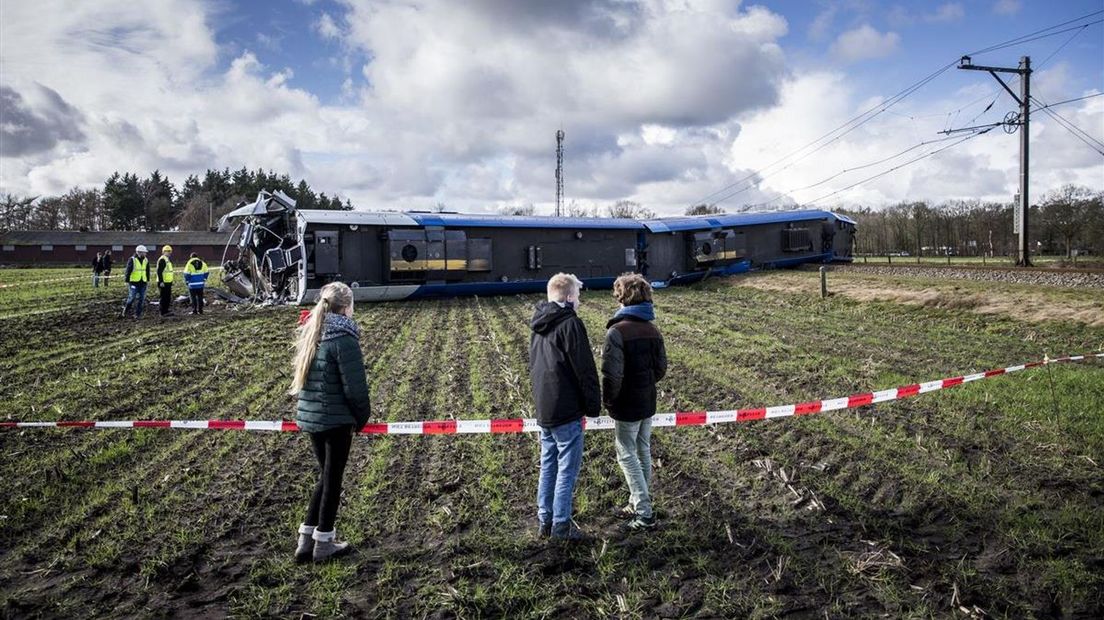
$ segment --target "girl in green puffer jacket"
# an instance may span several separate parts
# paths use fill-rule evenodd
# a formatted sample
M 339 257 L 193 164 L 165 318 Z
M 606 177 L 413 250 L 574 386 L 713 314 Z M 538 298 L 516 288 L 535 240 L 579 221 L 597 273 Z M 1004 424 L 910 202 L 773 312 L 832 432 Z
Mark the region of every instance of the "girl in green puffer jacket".
M 340 498 L 342 479 L 353 436 L 367 421 L 370 413 L 369 392 L 363 358 L 359 343 L 359 328 L 352 319 L 354 308 L 351 288 L 335 281 L 322 287 L 319 300 L 312 310 L 309 318 L 298 331 L 292 383 L 289 394 L 298 396 L 297 421 L 299 428 L 309 434 L 320 467 L 319 476 L 304 521 L 300 526 L 295 558 L 297 562 L 322 561 L 348 553 L 351 549 L 348 543 L 336 541 L 335 520 Z

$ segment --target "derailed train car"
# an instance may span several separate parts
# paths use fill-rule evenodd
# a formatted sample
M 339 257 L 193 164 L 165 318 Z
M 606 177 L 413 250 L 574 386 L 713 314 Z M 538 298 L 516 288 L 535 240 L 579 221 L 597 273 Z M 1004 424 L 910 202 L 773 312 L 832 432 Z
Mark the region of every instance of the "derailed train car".
M 444 213 L 298 210 L 285 194 L 261 192 L 256 202 L 231 213 L 222 221 L 239 225 L 237 256 L 224 260 L 224 281 L 240 296 L 310 304 L 323 284 L 333 281 L 347 282 L 359 301 L 382 301 L 438 296 L 508 294 L 543 290 L 547 278 L 560 271 L 577 274 L 588 288 L 608 288 L 620 273 L 640 272 L 658 288 L 757 269 L 851 260 L 855 221 L 828 211 L 815 210 L 674 217 L 643 220 L 608 218 L 565 218 Z

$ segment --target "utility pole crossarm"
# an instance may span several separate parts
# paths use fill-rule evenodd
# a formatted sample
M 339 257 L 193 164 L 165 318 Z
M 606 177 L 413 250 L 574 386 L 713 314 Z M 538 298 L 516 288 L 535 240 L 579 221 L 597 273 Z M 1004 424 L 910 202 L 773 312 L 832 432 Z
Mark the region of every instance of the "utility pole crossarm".
M 958 68 L 965 70 L 985 71 L 991 74 L 1000 84 L 1004 89 L 1019 105 L 1023 106 L 1024 102 L 1020 98 L 1001 78 L 997 73 L 1008 73 L 1026 76 L 1030 73 L 1030 69 L 1026 68 L 1022 65 L 1014 68 L 1010 67 L 1002 67 L 979 65 L 974 65 L 968 56 L 964 56 L 960 61 Z

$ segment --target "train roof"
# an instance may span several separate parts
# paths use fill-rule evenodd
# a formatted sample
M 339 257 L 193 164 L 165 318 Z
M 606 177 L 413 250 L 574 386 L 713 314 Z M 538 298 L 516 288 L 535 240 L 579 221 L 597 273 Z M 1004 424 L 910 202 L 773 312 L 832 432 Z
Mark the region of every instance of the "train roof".
M 432 213 L 426 212 L 372 212 L 317 210 L 299 210 L 300 217 L 308 223 L 409 226 L 474 227 L 503 228 L 549 228 L 642 230 L 641 221 L 625 218 L 556 217 L 548 216 L 514 216 L 491 214 Z
M 562 217 L 542 216 L 510 216 L 506 215 L 414 212 L 376 212 L 320 210 L 299 210 L 298 214 L 307 224 L 341 224 L 356 225 L 472 227 L 507 228 L 550 228 L 648 230 L 652 232 L 670 232 L 763 224 L 806 221 L 814 219 L 837 219 L 854 224 L 850 218 L 822 210 L 811 210 L 684 216 L 638 220 L 623 218 Z
M 849 218 L 825 210 L 793 210 L 795 211 L 756 212 L 691 216 L 680 216 L 642 220 L 643 225 L 650 231 L 656 233 L 685 231 L 690 230 L 705 230 L 713 228 L 807 221 L 817 219 L 838 219 L 852 224 L 856 223 Z

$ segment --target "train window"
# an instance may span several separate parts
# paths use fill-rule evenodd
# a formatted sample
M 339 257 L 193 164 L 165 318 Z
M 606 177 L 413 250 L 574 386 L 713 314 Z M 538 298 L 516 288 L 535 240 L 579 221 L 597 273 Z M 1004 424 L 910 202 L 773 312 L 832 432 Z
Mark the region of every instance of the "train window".
M 445 248 L 444 249 L 445 269 L 449 272 L 448 277 L 451 279 L 462 279 L 464 271 L 467 269 L 467 244 L 466 233 L 463 231 L 450 231 L 444 231 Z
M 794 252 L 811 251 L 813 248 L 812 240 L 808 228 L 792 228 L 782 230 L 782 248 L 784 252 Z
M 488 272 L 492 270 L 492 239 L 467 239 L 467 270 L 470 272 Z
M 705 233 L 694 233 L 691 239 L 691 249 L 693 260 L 698 263 L 709 263 L 718 260 L 715 246 L 716 242 L 712 232 Z

